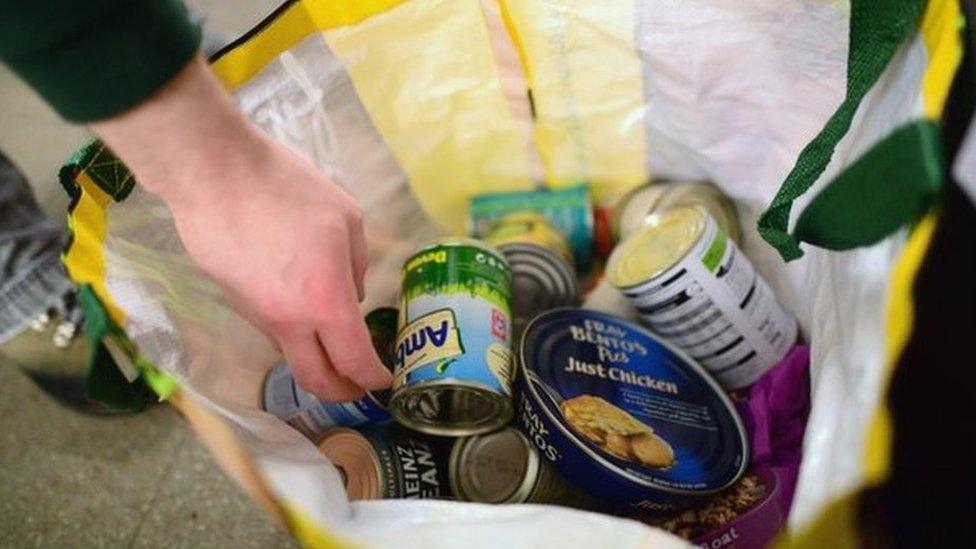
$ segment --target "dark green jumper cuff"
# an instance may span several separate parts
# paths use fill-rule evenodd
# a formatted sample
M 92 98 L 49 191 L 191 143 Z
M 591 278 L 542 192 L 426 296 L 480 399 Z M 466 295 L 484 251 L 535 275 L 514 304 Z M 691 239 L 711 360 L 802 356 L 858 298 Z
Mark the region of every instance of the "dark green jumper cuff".
M 55 44 L 35 50 L 16 53 L 5 58 L 6 63 L 41 95 L 59 114 L 69 121 L 82 122 L 104 119 L 139 104 L 172 78 L 190 61 L 200 45 L 200 30 L 190 22 L 185 8 L 179 0 L 137 0 L 124 3 L 84 28 L 65 36 Z M 84 9 L 85 2 L 77 2 L 78 9 Z

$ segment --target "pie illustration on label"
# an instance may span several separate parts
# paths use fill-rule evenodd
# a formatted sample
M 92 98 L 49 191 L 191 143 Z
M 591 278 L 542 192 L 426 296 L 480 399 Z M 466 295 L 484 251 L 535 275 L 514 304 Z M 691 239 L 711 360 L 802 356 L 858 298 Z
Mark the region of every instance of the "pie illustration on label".
M 653 429 L 628 413 L 598 396 L 580 395 L 562 402 L 560 409 L 567 422 L 573 429 L 605 451 L 619 458 L 650 467 L 665 468 L 671 466 L 675 460 L 674 451 L 666 441 L 654 433 Z

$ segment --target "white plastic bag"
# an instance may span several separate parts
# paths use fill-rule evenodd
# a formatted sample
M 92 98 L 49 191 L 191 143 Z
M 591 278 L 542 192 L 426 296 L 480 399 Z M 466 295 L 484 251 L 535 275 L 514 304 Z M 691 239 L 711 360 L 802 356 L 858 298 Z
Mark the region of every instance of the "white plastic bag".
M 657 0 L 589 2 L 570 0 L 303 0 L 290 3 L 215 61 L 214 69 L 231 88 L 244 112 L 272 136 L 307 157 L 355 196 L 365 211 L 370 260 L 363 311 L 395 302 L 402 262 L 416 246 L 442 231 L 463 231 L 467 199 L 477 193 L 589 182 L 598 200 L 657 176 L 711 179 L 736 201 L 741 214 L 745 251 L 798 319 L 812 347 L 813 405 L 791 525 L 801 527 L 831 501 L 858 484 L 865 429 L 881 393 L 885 299 L 892 264 L 905 238 L 897 234 L 874 246 L 840 254 L 812 249 L 804 260 L 786 265 L 759 237 L 754 224 L 807 144 L 845 97 L 849 5 L 841 0 Z M 347 502 L 338 474 L 308 440 L 259 408 L 262 375 L 279 359 L 270 342 L 231 310 L 220 292 L 185 255 L 166 205 L 137 186 L 113 202 L 95 180 L 81 176 L 82 193 L 73 213 L 76 238 L 65 259 L 75 278 L 91 285 L 112 318 L 125 329 L 140 358 L 177 378 L 183 398 L 229 424 L 242 452 L 219 458 L 257 497 L 265 497 L 306 544 L 354 541 L 396 546 L 667 546 L 680 541 L 633 521 L 545 506 L 491 506 L 431 501 Z M 819 186 L 894 127 L 921 114 L 928 53 L 921 37 L 910 40 L 861 104 L 851 130 L 841 142 Z

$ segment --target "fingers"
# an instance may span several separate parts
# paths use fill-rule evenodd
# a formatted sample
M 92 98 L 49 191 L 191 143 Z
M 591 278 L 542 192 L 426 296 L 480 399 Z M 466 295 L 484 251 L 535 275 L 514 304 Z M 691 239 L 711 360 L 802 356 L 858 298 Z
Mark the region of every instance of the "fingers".
M 365 297 L 364 281 L 368 263 L 368 256 L 365 233 L 361 215 L 357 215 L 350 223 L 349 230 L 350 245 L 353 273 L 353 279 L 356 286 L 357 294 L 359 302 L 362 302 Z
M 353 271 L 348 262 L 334 261 L 327 278 L 332 284 L 328 294 L 330 298 L 328 303 L 323 304 L 326 308 L 317 332 L 319 338 L 338 374 L 347 378 L 366 389 L 374 390 L 388 387 L 393 379 L 390 372 L 381 362 L 372 344 L 367 327 L 354 297 Z
M 339 402 L 358 400 L 364 396 L 363 389 L 348 379 L 338 374 L 328 359 L 314 333 L 288 335 L 278 340 L 287 361 L 292 367 L 293 375 L 300 386 L 304 389 L 325 400 Z

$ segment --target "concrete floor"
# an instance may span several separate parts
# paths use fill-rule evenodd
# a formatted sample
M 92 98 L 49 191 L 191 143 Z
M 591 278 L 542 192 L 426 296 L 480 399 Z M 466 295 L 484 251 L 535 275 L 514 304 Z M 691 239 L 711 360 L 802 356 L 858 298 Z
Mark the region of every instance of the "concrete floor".
M 295 543 L 266 519 L 259 509 L 216 467 L 184 422 L 170 407 L 162 405 L 133 416 L 92 416 L 67 406 L 44 389 L 70 397 L 76 395 L 87 345 L 81 338 L 67 351 L 56 350 L 49 344 L 50 334 L 29 333 L 0 349 L 0 547 L 292 547 Z M 56 219 L 63 219 L 68 201 L 54 179 L 59 165 L 89 137 L 83 128 L 65 124 L 7 70 L 0 67 L 0 147 L 27 175 L 44 210 Z M 279 3 L 266 0 L 200 0 L 193 2 L 206 13 L 209 24 L 231 38 L 248 29 Z

